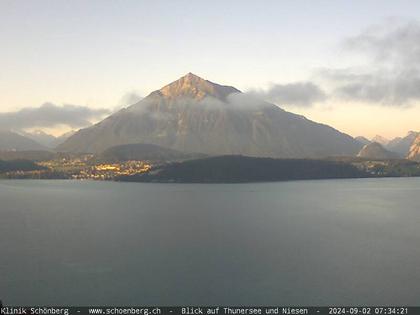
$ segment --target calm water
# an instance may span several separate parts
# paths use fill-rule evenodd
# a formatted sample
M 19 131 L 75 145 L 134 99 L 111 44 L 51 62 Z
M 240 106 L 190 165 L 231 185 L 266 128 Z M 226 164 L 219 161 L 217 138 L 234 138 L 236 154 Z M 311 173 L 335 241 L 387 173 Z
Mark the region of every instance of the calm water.
M 420 304 L 420 179 L 395 179 L 331 180 L 251 184 L 149 184 L 69 181 L 0 181 L 0 299 L 7 304 L 129 305 L 231 304 L 293 304 L 297 305 L 356 304 Z

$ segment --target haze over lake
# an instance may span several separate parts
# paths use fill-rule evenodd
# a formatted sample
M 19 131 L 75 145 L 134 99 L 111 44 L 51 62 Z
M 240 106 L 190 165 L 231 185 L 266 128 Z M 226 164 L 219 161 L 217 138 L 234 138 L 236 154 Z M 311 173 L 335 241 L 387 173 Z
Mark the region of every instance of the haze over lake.
M 250 184 L 154 184 L 78 181 L 14 180 L 0 181 L 0 297 L 4 304 L 75 305 L 289 305 L 365 304 L 376 305 L 417 305 L 420 297 L 420 177 L 387 179 L 324 180 Z

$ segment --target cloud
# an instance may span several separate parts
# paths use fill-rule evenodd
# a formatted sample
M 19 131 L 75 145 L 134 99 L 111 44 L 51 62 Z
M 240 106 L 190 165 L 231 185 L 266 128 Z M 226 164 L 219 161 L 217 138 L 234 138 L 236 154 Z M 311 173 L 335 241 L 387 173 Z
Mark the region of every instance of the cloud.
M 208 110 L 216 110 L 225 109 L 241 111 L 249 111 L 260 110 L 267 107 L 275 105 L 269 104 L 261 99 L 252 94 L 248 93 L 243 93 L 240 92 L 236 93 L 232 93 L 228 95 L 225 100 L 222 100 L 209 96 L 199 101 L 199 106 L 204 107 Z M 185 105 L 190 106 L 191 104 L 195 107 L 194 102 L 188 101 L 182 101 Z
M 335 85 L 334 95 L 349 100 L 380 104 L 388 106 L 409 106 L 420 100 L 420 23 L 416 21 L 403 22 L 387 21 L 388 22 L 370 27 L 356 36 L 347 39 L 341 44 L 347 53 L 358 54 L 367 60 L 367 64 L 357 68 L 323 70 L 321 75 Z
M 265 107 L 267 107 L 268 104 L 261 99 L 254 95 L 250 93 L 232 93 L 228 95 L 226 100 L 229 105 L 229 107 L 235 109 L 252 110 L 256 110 L 261 109 Z
M 265 90 L 253 90 L 249 91 L 249 93 L 267 101 L 275 103 L 279 105 L 285 105 L 301 107 L 307 107 L 311 106 L 317 102 L 321 102 L 327 99 L 327 95 L 319 86 L 314 83 L 310 82 L 294 82 L 296 83 L 282 84 L 276 84 L 272 85 L 269 89 Z
M 371 76 L 371 80 L 367 79 L 365 75 L 355 75 L 352 81 L 349 81 L 336 89 L 336 93 L 342 97 L 350 100 L 363 101 L 378 103 L 389 106 L 409 106 L 415 101 L 420 100 L 420 77 L 418 73 L 411 71 L 404 71 L 389 77 L 387 74 L 380 75 L 376 74 Z
M 201 100 L 199 103 L 201 107 L 206 107 L 206 109 L 211 110 L 227 109 L 236 110 L 259 110 L 262 108 L 267 106 L 267 103 L 251 94 L 245 93 L 232 93 L 227 95 L 226 99 L 222 101 L 213 97 L 207 97 Z
M 86 106 L 68 105 L 59 106 L 51 103 L 46 103 L 38 107 L 27 107 L 15 112 L 0 113 L 0 125 L 2 129 L 12 129 L 17 130 L 26 128 L 41 127 L 53 127 L 59 125 L 66 125 L 73 128 L 85 127 L 91 124 L 91 120 L 99 119 L 110 112 L 106 109 L 93 109 Z
M 117 105 L 117 106 L 119 109 L 135 104 L 144 98 L 135 91 L 130 91 L 132 92 L 128 92 L 122 96 L 120 100 Z
M 251 111 L 260 110 L 274 105 L 266 102 L 248 93 L 231 93 L 224 99 L 219 99 L 211 96 L 207 96 L 202 99 L 198 100 L 188 97 L 180 97 L 174 100 L 171 100 L 170 106 L 160 106 L 159 110 L 157 110 L 153 99 L 146 98 L 141 102 L 140 106 L 134 106 L 123 110 L 125 112 L 131 113 L 134 115 L 145 115 L 155 120 L 164 120 L 179 119 L 177 112 L 180 112 L 194 110 L 198 108 L 208 111 L 232 110 L 239 111 Z M 174 107 L 177 111 L 171 111 Z
M 391 61 L 402 66 L 415 63 L 417 67 L 420 60 L 420 23 L 417 21 L 411 21 L 405 22 L 392 20 L 388 20 L 383 23 L 369 27 L 356 36 L 348 38 L 342 43 L 343 48 L 348 50 L 365 54 L 371 57 L 376 63 L 386 63 Z
M 420 101 L 420 22 L 397 19 L 387 19 L 381 24 L 370 26 L 358 34 L 342 41 L 341 46 L 346 54 L 353 56 L 362 57 L 356 60 L 364 60 L 359 65 L 343 69 L 324 69 L 317 72 L 317 76 L 308 81 L 285 84 L 274 84 L 266 90 L 252 90 L 248 92 L 257 97 L 282 106 L 311 107 L 314 103 L 326 101 L 331 95 L 342 100 L 387 106 L 408 107 Z M 328 91 L 321 88 L 327 82 Z

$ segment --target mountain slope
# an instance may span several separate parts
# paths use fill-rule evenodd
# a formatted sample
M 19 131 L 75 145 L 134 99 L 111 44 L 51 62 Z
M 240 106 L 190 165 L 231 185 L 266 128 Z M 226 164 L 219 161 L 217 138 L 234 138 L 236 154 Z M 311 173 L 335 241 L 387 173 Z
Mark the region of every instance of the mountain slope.
M 282 157 L 319 157 L 331 155 L 355 155 L 361 148 L 361 144 L 351 137 L 328 126 L 316 123 L 305 118 L 285 111 L 277 106 L 257 99 L 241 92 L 233 87 L 218 85 L 189 73 L 180 79 L 151 94 L 137 103 L 112 115 L 96 125 L 79 131 L 56 149 L 62 151 L 85 152 L 100 152 L 112 146 L 133 143 L 150 143 L 184 152 L 193 152 L 211 155 L 220 155 L 239 154 L 253 156 Z
M 48 134 L 41 130 L 36 130 L 32 132 L 30 132 L 20 131 L 19 134 L 27 138 L 31 139 L 40 144 L 46 147 L 50 148 L 54 147 L 54 144 L 57 138 L 52 135 Z
M 19 134 L 27 138 L 31 139 L 47 148 L 54 148 L 61 144 L 76 132 L 76 131 L 72 130 L 65 133 L 61 135 L 56 137 L 56 136 L 48 134 L 45 132 L 41 130 L 36 130 L 31 132 L 19 131 Z
M 65 142 L 68 138 L 75 134 L 76 132 L 75 130 L 71 130 L 61 135 L 56 137 L 55 140 L 52 145 L 54 147 L 56 147 L 60 145 Z
M 420 134 L 419 134 L 414 141 L 409 151 L 408 158 L 409 159 L 420 162 Z
M 358 136 L 354 139 L 360 142 L 361 144 L 366 145 L 372 142 L 368 139 L 362 136 Z
M 378 135 L 377 135 L 371 139 L 371 142 L 375 142 L 381 144 L 382 146 L 386 146 L 390 141 L 390 140 L 382 136 Z
M 365 145 L 358 154 L 357 156 L 359 157 L 373 159 L 391 159 L 399 157 L 396 153 L 388 151 L 380 144 L 376 142 L 372 142 L 372 143 Z
M 96 160 L 106 162 L 116 162 L 134 160 L 163 161 L 169 161 L 182 160 L 200 157 L 200 155 L 196 154 L 188 154 L 180 152 L 176 150 L 166 148 L 151 144 L 128 144 L 124 145 L 120 145 L 111 147 L 94 157 Z
M 13 150 L 17 151 L 36 150 L 46 150 L 47 148 L 33 140 L 23 136 L 11 131 L 0 131 L 0 150 Z
M 392 140 L 386 145 L 386 149 L 397 153 L 402 157 L 406 157 L 409 151 L 411 146 L 418 135 L 420 135 L 420 132 L 411 131 L 403 138 L 399 137 Z

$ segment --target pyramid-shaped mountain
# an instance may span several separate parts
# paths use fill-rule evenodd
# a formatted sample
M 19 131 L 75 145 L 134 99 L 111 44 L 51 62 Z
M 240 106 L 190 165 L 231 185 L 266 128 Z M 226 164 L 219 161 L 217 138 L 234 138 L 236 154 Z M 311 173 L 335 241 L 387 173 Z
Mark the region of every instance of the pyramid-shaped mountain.
M 138 143 L 154 144 L 184 152 L 218 155 L 239 154 L 251 156 L 280 157 L 322 157 L 334 155 L 356 155 L 362 145 L 351 137 L 328 126 L 311 121 L 302 116 L 285 111 L 277 106 L 263 101 L 241 92 L 233 87 L 216 84 L 189 73 L 178 80 L 152 93 L 137 103 L 112 115 L 93 126 L 79 131 L 57 148 L 61 151 L 86 152 L 96 153 L 116 145 Z

